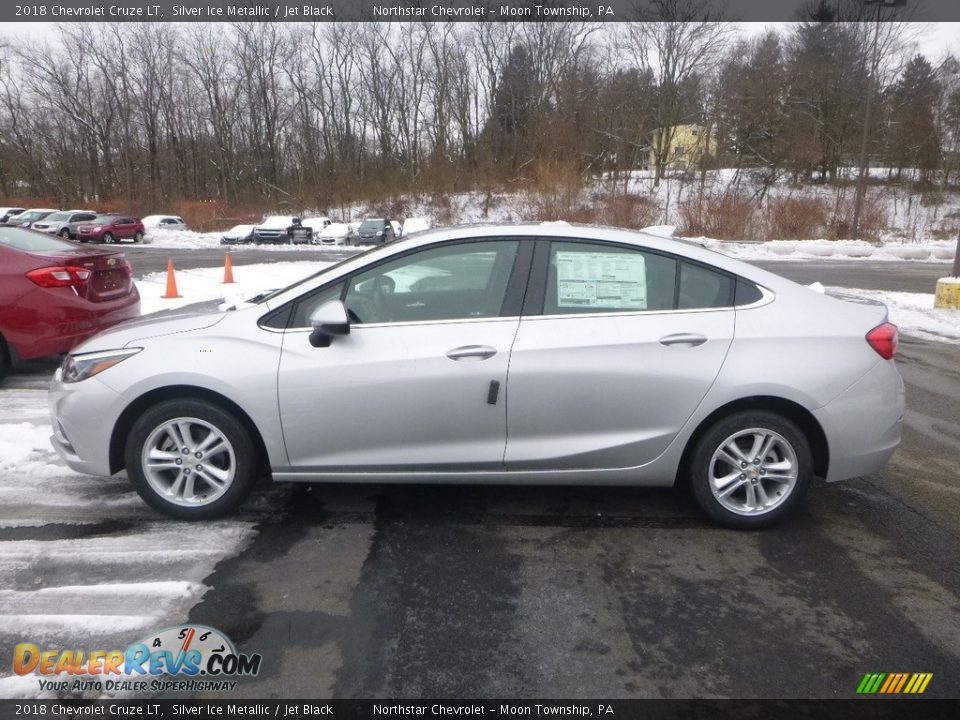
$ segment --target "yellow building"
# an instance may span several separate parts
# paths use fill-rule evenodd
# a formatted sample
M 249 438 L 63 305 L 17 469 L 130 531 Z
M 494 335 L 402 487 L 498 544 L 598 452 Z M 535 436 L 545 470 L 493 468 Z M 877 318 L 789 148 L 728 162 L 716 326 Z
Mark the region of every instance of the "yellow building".
M 648 155 L 648 166 L 652 168 L 656 165 L 656 153 L 655 148 L 660 144 L 658 135 L 662 133 L 667 137 L 668 143 L 665 149 L 666 161 L 666 166 L 671 169 L 687 170 L 695 167 L 704 156 L 712 154 L 715 150 L 716 142 L 707 128 L 697 124 L 688 124 L 675 126 L 654 131 L 651 137 L 651 144 Z

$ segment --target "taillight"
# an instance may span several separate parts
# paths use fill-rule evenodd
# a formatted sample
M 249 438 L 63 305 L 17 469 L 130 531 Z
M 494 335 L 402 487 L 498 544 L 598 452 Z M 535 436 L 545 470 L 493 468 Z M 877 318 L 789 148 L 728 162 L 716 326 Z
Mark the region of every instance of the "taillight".
M 884 359 L 892 359 L 896 353 L 898 346 L 898 327 L 890 322 L 879 325 L 866 334 L 866 340 L 875 351 Z
M 73 266 L 57 266 L 37 269 L 29 272 L 25 275 L 38 286 L 46 288 L 57 287 L 80 286 L 87 282 L 91 276 L 92 272 L 84 268 Z

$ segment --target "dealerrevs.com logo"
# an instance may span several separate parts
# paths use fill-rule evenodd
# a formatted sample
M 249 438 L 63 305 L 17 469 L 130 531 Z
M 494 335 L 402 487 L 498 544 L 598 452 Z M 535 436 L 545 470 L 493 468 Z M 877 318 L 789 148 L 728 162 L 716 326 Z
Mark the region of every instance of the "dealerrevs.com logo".
M 253 677 L 259 673 L 262 655 L 238 653 L 231 639 L 214 628 L 201 625 L 185 625 L 167 628 L 133 643 L 123 650 L 40 648 L 37 644 L 26 642 L 15 645 L 13 667 L 17 675 L 37 675 L 41 690 L 65 692 L 141 692 L 234 690 L 238 677 Z

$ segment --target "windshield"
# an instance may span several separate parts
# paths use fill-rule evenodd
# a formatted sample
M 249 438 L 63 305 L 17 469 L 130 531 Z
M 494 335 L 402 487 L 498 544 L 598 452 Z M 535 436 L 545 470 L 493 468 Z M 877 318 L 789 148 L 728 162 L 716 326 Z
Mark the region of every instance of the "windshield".
M 45 218 L 47 220 L 53 222 L 57 222 L 66 221 L 70 218 L 70 214 L 65 212 L 58 212 L 50 215 Z
M 0 245 L 18 250 L 30 252 L 59 252 L 78 249 L 76 245 L 55 238 L 47 234 L 9 226 L 0 228 Z
M 90 221 L 89 220 L 90 224 L 97 225 L 108 225 L 112 224 L 115 220 L 115 216 L 103 215 L 104 216 L 99 216 Z
M 382 230 L 384 226 L 385 222 L 383 219 L 368 219 L 363 222 L 360 227 L 361 232 L 365 231 L 369 232 L 370 231 Z

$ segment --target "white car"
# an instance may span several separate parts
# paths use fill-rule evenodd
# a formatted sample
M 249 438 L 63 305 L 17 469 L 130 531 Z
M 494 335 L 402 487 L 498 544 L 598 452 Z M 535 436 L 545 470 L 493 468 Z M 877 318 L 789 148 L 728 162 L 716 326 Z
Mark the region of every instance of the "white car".
M 41 208 L 29 209 L 9 219 L 7 224 L 12 224 L 21 227 L 32 228 L 32 224 L 41 220 L 58 211 L 55 209 Z
M 220 245 L 241 244 L 253 243 L 253 237 L 254 225 L 245 224 L 235 226 L 222 234 L 220 241 Z
M 325 227 L 329 226 L 332 222 L 329 217 L 323 216 L 319 216 L 302 219 L 301 224 L 306 227 L 310 227 L 314 232 L 318 232 Z
M 0 207 L 0 223 L 6 223 L 16 216 L 25 211 L 25 208 L 19 207 Z
M 315 233 L 313 243 L 327 245 L 347 245 L 349 238 L 353 235 L 353 231 L 350 225 L 345 223 L 330 223 L 320 231 Z
M 173 230 L 186 230 L 187 226 L 183 219 L 179 216 L 165 215 L 151 215 L 140 219 L 146 229 Z

